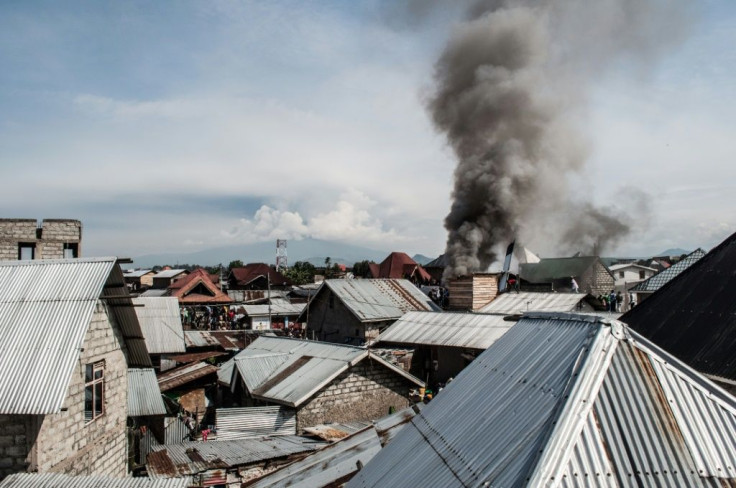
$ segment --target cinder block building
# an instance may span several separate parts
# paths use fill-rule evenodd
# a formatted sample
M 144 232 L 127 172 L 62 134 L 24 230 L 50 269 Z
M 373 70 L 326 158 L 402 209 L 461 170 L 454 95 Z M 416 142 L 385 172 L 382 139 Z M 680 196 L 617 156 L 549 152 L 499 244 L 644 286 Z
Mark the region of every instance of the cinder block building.
M 21 260 L 75 258 L 81 257 L 82 225 L 80 221 L 68 219 L 45 219 L 39 223 L 36 219 L 0 219 L 0 260 Z
M 236 356 L 231 389 L 240 400 L 243 407 L 277 405 L 288 407 L 296 412 L 297 433 L 309 427 L 330 422 L 347 422 L 376 419 L 387 415 L 391 409 L 398 410 L 409 407 L 409 394 L 411 389 L 425 386 L 422 381 L 363 348 L 286 338 L 260 337 Z
M 360 345 L 378 338 L 379 333 L 406 313 L 412 311 L 440 311 L 439 307 L 427 296 L 408 280 L 402 279 L 326 279 L 297 321 L 307 323 L 307 333 L 309 338 L 335 343 Z
M 125 476 L 128 470 L 126 424 L 128 413 L 128 367 L 150 368 L 151 364 L 137 318 L 116 258 L 78 259 L 0 262 L 0 432 L 0 479 L 12 473 L 27 472 Z

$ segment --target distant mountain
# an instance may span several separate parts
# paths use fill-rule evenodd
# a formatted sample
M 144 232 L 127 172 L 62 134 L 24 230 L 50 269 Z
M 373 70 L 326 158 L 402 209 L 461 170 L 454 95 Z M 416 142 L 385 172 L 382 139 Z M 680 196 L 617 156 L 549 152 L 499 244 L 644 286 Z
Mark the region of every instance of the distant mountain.
M 420 265 L 423 266 L 435 259 L 436 258 L 431 258 L 421 254 L 416 254 L 411 258 Z
M 196 264 L 204 266 L 213 266 L 221 263 L 226 266 L 233 260 L 240 260 L 244 263 L 261 262 L 275 265 L 276 250 L 275 241 L 270 241 L 250 244 L 237 245 L 207 249 L 189 253 L 167 253 L 146 255 L 133 258 L 134 262 L 130 267 L 143 268 L 149 268 L 157 265 Z M 316 266 L 323 266 L 326 257 L 330 257 L 332 263 L 344 264 L 351 266 L 356 262 L 364 260 L 372 260 L 380 263 L 390 252 L 342 243 L 313 239 L 288 241 L 287 253 L 288 263 L 292 264 L 298 261 L 308 261 Z
M 680 256 L 684 254 L 689 254 L 693 251 L 689 251 L 681 248 L 670 248 L 660 253 L 653 255 L 656 256 Z

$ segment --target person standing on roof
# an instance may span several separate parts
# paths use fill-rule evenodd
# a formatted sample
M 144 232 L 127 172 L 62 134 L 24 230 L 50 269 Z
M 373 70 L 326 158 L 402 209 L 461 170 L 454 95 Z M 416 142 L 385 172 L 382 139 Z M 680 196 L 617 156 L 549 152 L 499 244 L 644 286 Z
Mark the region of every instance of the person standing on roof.
M 571 277 L 571 289 L 573 293 L 578 293 L 579 291 L 579 287 L 574 277 Z

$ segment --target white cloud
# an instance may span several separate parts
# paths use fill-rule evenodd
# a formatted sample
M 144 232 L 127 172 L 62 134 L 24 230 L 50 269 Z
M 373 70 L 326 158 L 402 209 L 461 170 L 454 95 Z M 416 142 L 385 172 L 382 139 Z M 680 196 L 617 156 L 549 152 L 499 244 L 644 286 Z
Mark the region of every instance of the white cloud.
M 280 238 L 297 240 L 308 237 L 326 240 L 335 240 L 363 244 L 367 243 L 387 245 L 408 241 L 407 237 L 400 235 L 394 228 L 386 229 L 381 219 L 375 216 L 376 203 L 362 192 L 352 189 L 342 194 L 334 203 L 334 207 L 322 212 L 317 213 L 305 220 L 299 212 L 280 210 L 264 205 L 257 210 L 252 218 L 242 219 L 228 231 L 222 231 L 221 235 L 231 240 L 239 242 L 258 242 Z

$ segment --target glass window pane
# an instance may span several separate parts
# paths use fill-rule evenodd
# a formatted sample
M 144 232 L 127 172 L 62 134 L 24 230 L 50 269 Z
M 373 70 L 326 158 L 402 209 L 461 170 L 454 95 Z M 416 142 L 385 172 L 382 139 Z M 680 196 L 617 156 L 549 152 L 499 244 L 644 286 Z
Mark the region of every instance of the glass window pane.
M 95 380 L 100 379 L 103 377 L 103 369 L 99 368 L 94 371 L 94 376 Z
M 94 416 L 97 417 L 103 414 L 103 383 L 99 382 L 94 385 L 95 390 L 94 393 Z
M 85 387 L 85 410 L 84 414 L 85 422 L 90 422 L 93 418 L 92 409 L 93 411 L 93 399 L 92 401 L 93 393 L 93 388 L 90 384 L 90 386 Z
M 88 382 L 92 381 L 93 375 L 93 365 L 89 364 L 85 366 L 85 382 Z

